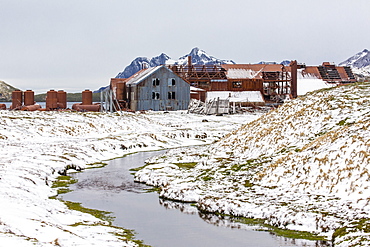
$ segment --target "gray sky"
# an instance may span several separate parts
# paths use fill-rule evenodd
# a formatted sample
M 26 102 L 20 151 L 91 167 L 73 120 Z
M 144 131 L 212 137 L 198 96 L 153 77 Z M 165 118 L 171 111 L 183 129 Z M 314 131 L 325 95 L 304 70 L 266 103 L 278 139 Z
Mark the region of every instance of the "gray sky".
M 186 54 L 195 46 L 205 50 L 208 54 L 221 59 L 231 59 L 238 63 L 256 63 L 260 61 L 281 61 L 287 59 L 296 59 L 300 62 L 310 65 L 318 65 L 325 61 L 339 63 L 365 48 L 370 49 L 370 0 L 364 0 L 280 0 L 181 0 L 0 0 L 0 79 L 23 90 L 32 89 L 38 93 L 45 92 L 50 89 L 63 89 L 69 92 L 77 92 L 87 89 L 95 90 L 109 84 L 110 78 L 115 76 L 135 58 L 139 56 L 155 57 L 163 52 L 175 59 Z

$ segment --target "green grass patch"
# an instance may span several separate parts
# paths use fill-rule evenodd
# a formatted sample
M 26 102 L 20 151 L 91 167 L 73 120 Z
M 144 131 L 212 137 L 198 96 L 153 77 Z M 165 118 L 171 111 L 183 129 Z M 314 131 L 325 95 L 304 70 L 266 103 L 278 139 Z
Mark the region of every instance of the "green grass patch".
M 252 187 L 255 185 L 252 183 L 248 180 L 246 180 L 244 184 L 245 187 Z
M 65 205 L 69 208 L 67 209 L 79 211 L 81 212 L 90 214 L 104 221 L 106 221 L 110 223 L 111 224 L 114 219 L 110 212 L 102 211 L 99 210 L 86 208 L 81 205 L 81 203 L 74 202 L 68 201 L 64 201 Z
M 301 231 L 297 231 L 293 230 L 283 229 L 266 224 L 265 224 L 263 219 L 257 219 L 238 217 L 233 217 L 231 218 L 237 222 L 238 222 L 249 225 L 254 226 L 258 225 L 268 229 L 269 232 L 273 233 L 278 236 L 294 239 L 303 239 L 315 241 L 328 241 L 325 237 L 314 234 L 309 232 Z
M 333 242 L 336 238 L 345 236 L 346 235 L 353 232 L 357 232 L 370 233 L 370 219 L 368 218 L 363 218 L 353 222 L 347 226 L 336 229 L 332 236 L 332 238 Z
M 172 163 L 174 164 L 180 168 L 183 169 L 191 169 L 195 167 L 197 163 L 198 162 L 187 162 L 185 163 Z
M 346 125 L 346 122 L 349 118 L 348 117 L 342 120 L 337 123 L 338 126 L 342 126 Z
M 204 181 L 209 181 L 213 179 L 213 177 L 209 176 L 203 176 L 202 179 Z
M 152 187 L 145 189 L 145 192 L 148 193 L 157 192 L 158 194 L 161 190 L 161 187 Z
M 108 163 L 102 162 L 97 162 L 95 163 L 87 164 L 87 165 L 91 166 L 84 169 L 102 168 L 108 165 Z
M 62 175 L 56 178 L 58 179 L 54 181 L 51 187 L 51 188 L 55 188 L 68 187 L 68 186 L 77 182 L 78 181 L 70 176 L 66 176 Z
M 260 160 L 254 159 L 249 159 L 251 160 L 247 160 L 246 163 L 240 164 L 235 164 L 230 167 L 230 169 L 234 171 L 247 170 L 255 168 L 262 163 Z

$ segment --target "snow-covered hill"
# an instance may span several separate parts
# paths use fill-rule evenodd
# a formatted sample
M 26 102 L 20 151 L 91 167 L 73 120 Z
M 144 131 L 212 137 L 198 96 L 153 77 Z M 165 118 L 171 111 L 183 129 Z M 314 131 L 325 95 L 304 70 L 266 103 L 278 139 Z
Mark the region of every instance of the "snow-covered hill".
M 123 113 L 123 115 L 99 113 L 49 112 L 38 112 L 8 111 L 0 110 L 0 246 L 126 246 L 136 246 L 132 241 L 123 239 L 128 236 L 121 229 L 110 226 L 108 222 L 78 211 L 71 210 L 61 201 L 48 198 L 57 194 L 58 188 L 53 188 L 53 183 L 58 176 L 58 172 L 63 171 L 69 167 L 81 168 L 94 167 L 94 163 L 122 156 L 129 153 L 190 145 L 199 145 L 212 143 L 243 124 L 257 118 L 258 115 L 239 115 L 219 117 L 185 114 L 181 112 L 172 112 L 165 114 L 161 112 L 148 112 L 144 114 Z M 201 121 L 206 118 L 207 122 Z
M 370 242 L 370 169 L 370 83 L 343 86 L 332 89 L 324 89 L 307 95 L 286 103 L 277 109 L 246 125 L 209 147 L 170 151 L 164 160 L 161 156 L 149 161 L 155 165 L 150 165 L 136 174 L 136 180 L 162 187 L 161 196 L 171 199 L 192 202 L 196 202 L 199 208 L 206 211 L 247 217 L 264 219 L 266 223 L 291 230 L 309 231 L 322 235 L 335 242 L 335 246 L 369 246 Z M 193 169 L 182 169 L 175 165 L 179 163 L 195 164 Z
M 187 65 L 187 61 L 189 55 L 192 56 L 192 64 L 198 64 L 202 65 L 207 64 L 234 64 L 233 60 L 225 60 L 219 59 L 209 55 L 204 51 L 196 47 L 190 51 L 190 53 L 183 56 L 176 60 L 171 59 L 169 56 L 163 53 L 161 55 L 151 58 L 143 57 L 139 57 L 133 60 L 130 65 L 129 65 L 121 72 L 115 78 L 127 78 L 140 70 L 144 67 L 153 67 L 165 64 Z

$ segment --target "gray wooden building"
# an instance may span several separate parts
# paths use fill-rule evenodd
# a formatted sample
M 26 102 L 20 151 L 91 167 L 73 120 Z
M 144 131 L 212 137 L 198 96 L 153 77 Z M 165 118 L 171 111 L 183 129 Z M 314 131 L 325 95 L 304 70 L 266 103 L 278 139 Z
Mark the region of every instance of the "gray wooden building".
M 167 111 L 176 110 L 187 110 L 190 100 L 190 85 L 184 80 L 169 69 L 163 65 L 161 66 L 155 67 L 142 70 L 126 80 L 126 91 L 128 106 L 131 110 L 137 111 L 142 110 Z

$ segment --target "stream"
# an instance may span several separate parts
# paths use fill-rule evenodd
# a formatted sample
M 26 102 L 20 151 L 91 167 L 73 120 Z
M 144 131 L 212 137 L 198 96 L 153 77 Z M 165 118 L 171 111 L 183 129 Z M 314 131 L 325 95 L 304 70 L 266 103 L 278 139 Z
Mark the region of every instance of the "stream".
M 314 241 L 296 240 L 276 236 L 266 231 L 258 231 L 258 226 L 250 226 L 211 214 L 202 214 L 192 204 L 176 202 L 160 199 L 157 192 L 149 192 L 152 187 L 134 182 L 130 169 L 143 166 L 146 159 L 166 151 L 157 151 L 153 152 L 141 152 L 110 161 L 107 166 L 97 169 L 91 169 L 71 175 L 79 181 L 70 187 L 73 191 L 59 196 L 64 200 L 82 203 L 83 207 L 111 212 L 114 217 L 113 225 L 134 230 L 136 239 L 143 240 L 145 244 L 157 247 L 189 247 L 202 247 L 206 246 L 221 247 L 225 246 L 230 247 L 247 246 L 256 247 L 301 246 L 322 246 Z

